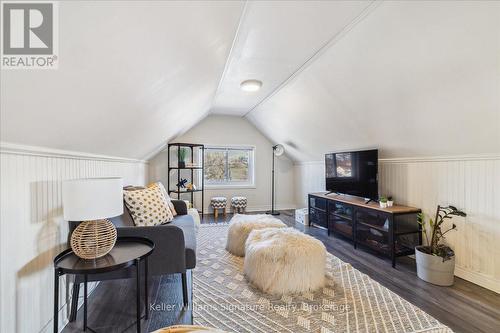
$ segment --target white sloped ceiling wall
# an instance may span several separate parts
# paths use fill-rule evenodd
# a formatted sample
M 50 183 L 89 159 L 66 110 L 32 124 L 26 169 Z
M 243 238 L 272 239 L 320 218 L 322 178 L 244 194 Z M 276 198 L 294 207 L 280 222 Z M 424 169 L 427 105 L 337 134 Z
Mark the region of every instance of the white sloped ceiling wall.
M 430 156 L 481 153 L 500 153 L 500 2 L 389 1 L 382 3 L 340 39 L 327 49 L 272 96 L 265 100 L 247 115 L 248 119 L 275 142 L 284 143 L 290 156 L 298 162 L 322 160 L 324 152 L 363 148 L 378 147 L 382 157 Z
M 144 158 L 161 144 L 194 125 L 208 113 L 229 53 L 244 5 L 238 1 L 185 1 L 59 1 L 59 68 L 55 70 L 1 70 L 1 140 L 14 143 L 132 158 Z

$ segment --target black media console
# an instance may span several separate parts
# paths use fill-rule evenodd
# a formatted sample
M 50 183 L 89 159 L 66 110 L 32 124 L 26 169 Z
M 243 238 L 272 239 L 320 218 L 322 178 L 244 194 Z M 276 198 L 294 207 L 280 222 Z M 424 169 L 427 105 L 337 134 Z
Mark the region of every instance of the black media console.
M 353 241 L 354 249 L 359 245 L 365 246 L 390 258 L 392 262 L 392 267 L 395 267 L 396 257 L 414 254 L 414 246 L 422 244 L 422 237 L 421 228 L 417 221 L 417 214 L 422 211 L 416 208 L 397 205 L 383 209 L 376 202 L 366 203 L 364 199 L 345 195 L 318 193 L 308 194 L 309 218 L 309 226 L 318 226 L 326 228 L 329 236 L 332 232 L 334 236 L 340 235 Z

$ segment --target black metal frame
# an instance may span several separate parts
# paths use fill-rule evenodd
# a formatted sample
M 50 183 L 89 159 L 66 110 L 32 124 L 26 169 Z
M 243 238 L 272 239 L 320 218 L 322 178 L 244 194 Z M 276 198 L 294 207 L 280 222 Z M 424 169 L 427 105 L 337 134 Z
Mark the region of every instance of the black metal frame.
M 190 193 L 191 195 L 191 202 L 194 208 L 194 192 L 201 192 L 201 211 L 199 210 L 203 219 L 204 211 L 204 152 L 205 148 L 203 144 L 183 143 L 169 143 L 167 153 L 168 164 L 167 185 L 167 190 L 169 194 L 173 193 L 177 194 L 177 199 L 181 199 L 181 194 Z M 180 186 L 177 186 L 177 190 L 171 190 L 170 185 L 170 170 L 177 170 L 177 182 L 180 183 L 180 178 L 181 170 L 191 170 L 191 182 L 194 183 L 194 171 L 199 169 L 202 173 L 201 182 L 201 189 L 197 189 L 192 191 L 181 191 Z M 202 156 L 201 159 L 201 166 L 197 167 L 179 167 L 179 165 L 175 166 L 171 166 L 170 155 L 170 151 L 171 147 L 177 147 L 177 161 L 181 160 L 180 159 L 180 148 L 185 147 L 190 148 L 191 154 L 191 162 L 194 158 L 194 148 L 198 148 L 201 149 Z
M 275 215 L 275 216 L 280 215 L 280 212 L 275 210 L 275 193 L 274 195 L 275 189 L 275 151 L 278 146 L 279 145 L 274 145 L 272 148 L 272 183 L 271 210 L 266 212 L 266 214 Z
M 87 311 L 88 281 L 88 275 L 103 273 L 129 268 L 131 266 L 136 266 L 136 320 L 137 332 L 141 333 L 141 316 L 140 301 L 141 295 L 140 262 L 144 260 L 145 279 L 144 280 L 144 299 L 145 313 L 144 318 L 148 320 L 149 314 L 149 309 L 148 304 L 149 300 L 148 281 L 148 258 L 154 250 L 154 243 L 148 239 L 137 237 L 124 237 L 118 238 L 117 242 L 139 242 L 150 246 L 152 250 L 141 256 L 120 264 L 107 266 L 94 269 L 82 269 L 76 268 L 72 269 L 57 267 L 58 263 L 64 258 L 68 256 L 76 256 L 71 249 L 64 250 L 54 258 L 54 308 L 53 329 L 54 333 L 58 333 L 59 299 L 59 278 L 65 274 L 84 275 L 84 306 L 83 331 L 89 330 L 95 332 L 93 329 L 87 326 Z M 75 301 L 77 305 L 78 299 L 72 299 L 72 309 L 76 308 Z
M 399 252 L 396 251 L 396 240 L 397 236 L 408 234 L 414 234 L 418 233 L 418 245 L 422 245 L 422 230 L 415 216 L 415 225 L 416 229 L 413 231 L 408 231 L 400 232 L 396 231 L 395 221 L 397 216 L 412 214 L 416 215 L 422 211 L 418 209 L 414 211 L 402 213 L 384 212 L 368 206 L 362 207 L 358 205 L 346 203 L 347 202 L 312 194 L 308 194 L 309 227 L 316 225 L 326 229 L 329 236 L 333 232 L 334 235 L 338 234 L 352 241 L 355 249 L 360 245 L 365 246 L 362 242 L 359 242 L 357 236 L 358 224 L 364 225 L 364 223 L 357 221 L 357 212 L 374 212 L 388 219 L 389 223 L 387 231 L 388 243 L 390 249 L 388 256 L 391 260 L 393 269 L 396 264 L 396 258 L 400 256 L 406 256 L 414 253 L 415 249 Z M 350 236 L 337 230 L 336 232 L 330 220 L 331 214 L 330 209 L 330 205 L 336 203 L 351 208 L 352 212 L 350 216 L 345 217 L 338 214 L 332 213 L 337 218 L 349 220 L 352 227 L 352 231 Z M 311 199 L 318 200 L 318 202 L 324 203 L 324 209 L 311 204 Z M 386 252 L 369 247 L 372 250 L 385 255 Z M 374 225 L 372 228 L 377 229 Z

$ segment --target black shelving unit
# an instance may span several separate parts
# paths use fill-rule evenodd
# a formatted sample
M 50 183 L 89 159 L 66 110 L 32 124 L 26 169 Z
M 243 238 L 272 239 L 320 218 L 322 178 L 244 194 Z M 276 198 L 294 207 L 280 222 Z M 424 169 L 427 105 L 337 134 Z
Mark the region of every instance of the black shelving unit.
M 170 195 L 172 193 L 177 194 L 177 198 L 181 200 L 181 195 L 186 194 L 190 194 L 191 202 L 194 208 L 194 193 L 201 192 L 201 209 L 197 209 L 203 217 L 204 211 L 204 144 L 184 143 L 169 143 L 167 157 L 168 155 L 168 190 Z M 172 170 L 177 171 L 177 185 L 181 179 L 181 170 L 190 170 L 191 183 L 194 183 L 195 172 L 201 172 L 201 188 L 197 188 L 196 190 L 181 190 L 180 186 L 174 186 L 177 188 L 173 190 L 170 183 L 170 174 Z M 190 148 L 191 163 L 194 163 L 195 149 L 201 150 L 201 155 L 200 159 L 201 165 L 197 166 L 192 166 L 180 167 L 178 165 L 172 165 L 170 157 L 172 148 L 176 148 L 177 160 L 177 164 L 180 159 L 180 148 Z

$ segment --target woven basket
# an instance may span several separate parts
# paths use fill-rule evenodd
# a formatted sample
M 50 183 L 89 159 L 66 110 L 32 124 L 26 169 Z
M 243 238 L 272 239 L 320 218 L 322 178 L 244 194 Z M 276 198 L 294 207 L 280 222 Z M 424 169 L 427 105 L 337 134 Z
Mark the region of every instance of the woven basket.
M 116 229 L 112 222 L 105 220 L 101 220 L 85 221 L 79 224 L 72 234 L 70 243 L 73 251 L 78 257 L 85 259 L 93 259 L 101 257 L 109 253 L 116 243 L 117 235 Z

